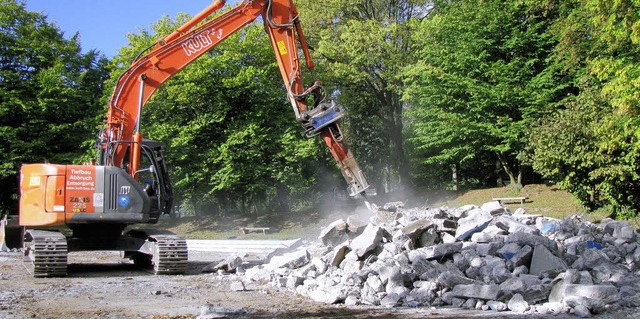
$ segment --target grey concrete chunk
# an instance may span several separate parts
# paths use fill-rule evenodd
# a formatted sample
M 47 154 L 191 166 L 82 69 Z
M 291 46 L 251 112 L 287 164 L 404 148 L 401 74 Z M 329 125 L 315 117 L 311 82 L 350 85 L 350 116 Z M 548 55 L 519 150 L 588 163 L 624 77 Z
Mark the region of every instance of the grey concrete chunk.
M 345 258 L 346 254 L 349 253 L 350 249 L 349 246 L 349 242 L 346 242 L 340 245 L 339 245 L 332 250 L 329 254 L 329 258 L 328 263 L 330 266 L 339 267 Z
M 480 208 L 488 212 L 493 216 L 497 216 L 506 213 L 507 211 L 501 203 L 497 201 L 493 201 L 482 204 Z
M 459 242 L 454 242 L 456 243 L 441 244 L 428 247 L 419 248 L 414 250 L 423 256 L 427 260 L 431 260 L 443 258 L 454 254 L 458 252 L 462 249 L 463 243 Z
M 474 284 L 475 280 L 465 277 L 462 273 L 450 271 L 447 271 L 438 276 L 437 282 L 441 285 L 448 288 L 452 288 L 458 285 L 465 285 Z
M 375 248 L 381 243 L 383 236 L 383 230 L 378 226 L 373 225 L 369 224 L 360 235 L 353 239 L 350 245 L 351 250 L 356 254 L 359 258 L 362 257 Z
M 402 234 L 404 234 L 415 240 L 419 236 L 420 236 L 422 232 L 434 226 L 432 221 L 426 219 L 422 219 L 411 223 L 405 227 L 404 226 L 401 230 Z
M 498 298 L 499 289 L 498 285 L 487 285 L 471 284 L 469 285 L 458 285 L 453 288 L 451 292 L 453 297 L 467 298 L 471 298 L 487 300 L 494 300 Z
M 492 300 L 486 303 L 486 306 L 491 310 L 500 312 L 508 310 L 508 309 L 507 305 L 504 302 Z
M 523 313 L 530 309 L 530 306 L 528 302 L 524 300 L 523 296 L 519 294 L 516 294 L 512 296 L 512 297 L 507 303 L 509 310 L 519 313 Z
M 272 257 L 269 263 L 264 266 L 268 269 L 284 268 L 288 268 L 293 269 L 301 267 L 307 264 L 310 260 L 310 256 L 309 252 L 305 249 L 299 249 L 299 250 L 281 255 Z
M 591 313 L 587 307 L 583 305 L 577 305 L 573 310 L 573 314 L 581 318 L 586 318 L 591 317 Z
M 421 234 L 416 241 L 415 247 L 427 247 L 435 244 L 438 240 L 440 236 L 434 228 L 429 228 L 421 233 Z
M 333 304 L 338 303 L 345 300 L 347 296 L 345 290 L 335 287 L 324 287 L 326 288 L 321 288 L 309 291 L 308 293 L 308 297 L 315 301 L 324 303 L 329 304 Z
M 394 293 L 389 293 L 380 301 L 380 305 L 382 306 L 389 307 L 393 307 L 397 306 L 401 298 L 398 294 Z
M 564 271 L 568 268 L 565 262 L 560 258 L 554 255 L 543 245 L 536 245 L 533 252 L 530 269 L 530 273 L 536 275 L 540 275 L 547 272 L 551 272 L 556 274 Z
M 346 222 L 342 219 L 338 219 L 327 226 L 323 229 L 318 237 L 324 245 L 329 246 L 334 246 L 343 242 L 347 239 L 347 234 L 348 226 Z
M 244 285 L 242 281 L 233 281 L 230 285 L 230 290 L 233 291 L 244 291 L 246 290 Z
M 611 303 L 619 299 L 620 296 L 616 287 L 612 285 L 591 285 L 571 284 L 567 284 L 565 288 L 565 296 L 579 296 L 602 301 L 606 303 Z
M 475 233 L 481 231 L 490 224 L 493 218 L 489 213 L 481 209 L 474 209 L 468 213 L 467 217 L 459 219 L 458 222 L 458 227 L 455 235 L 456 239 L 461 240 L 465 240 L 471 237 Z
M 521 232 L 525 233 L 536 234 L 539 232 L 536 227 L 527 225 L 516 220 L 509 216 L 499 216 L 494 219 L 493 223 L 500 228 L 508 231 L 508 233 L 514 233 Z

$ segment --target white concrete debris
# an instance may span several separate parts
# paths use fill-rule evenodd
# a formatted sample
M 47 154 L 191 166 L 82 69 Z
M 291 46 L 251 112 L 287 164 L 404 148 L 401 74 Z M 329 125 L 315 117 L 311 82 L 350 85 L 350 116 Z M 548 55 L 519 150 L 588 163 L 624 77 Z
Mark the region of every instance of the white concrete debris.
M 377 211 L 369 219 L 369 223 L 353 223 L 357 216 L 337 220 L 321 230 L 318 243 L 307 243 L 271 259 L 269 263 L 246 270 L 245 279 L 270 283 L 284 289 L 289 289 L 319 302 L 358 305 L 429 307 L 447 306 L 492 311 L 511 311 L 524 314 L 549 314 L 570 313 L 583 317 L 625 307 L 640 307 L 640 236 L 628 222 L 606 219 L 599 223 L 591 223 L 576 215 L 562 219 L 554 219 L 526 213 L 521 207 L 514 214 L 495 201 L 481 206 L 468 205 L 460 208 L 405 208 L 403 203 L 395 202 L 376 207 Z

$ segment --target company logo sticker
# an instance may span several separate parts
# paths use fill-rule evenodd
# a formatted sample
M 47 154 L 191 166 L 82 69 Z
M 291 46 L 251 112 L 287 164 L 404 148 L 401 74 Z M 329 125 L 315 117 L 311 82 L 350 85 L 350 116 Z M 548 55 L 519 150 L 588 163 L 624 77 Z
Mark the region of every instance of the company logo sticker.
M 118 198 L 118 202 L 119 206 L 126 207 L 130 204 L 130 200 L 129 196 L 125 195 L 120 195 Z

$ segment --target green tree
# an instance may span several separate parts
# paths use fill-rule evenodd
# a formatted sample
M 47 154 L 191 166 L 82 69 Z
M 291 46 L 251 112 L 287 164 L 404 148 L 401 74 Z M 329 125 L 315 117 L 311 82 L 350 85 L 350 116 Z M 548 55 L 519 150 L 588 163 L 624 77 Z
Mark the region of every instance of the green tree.
M 412 39 L 410 35 L 414 30 L 412 21 L 424 17 L 428 11 L 427 1 L 419 0 L 385 1 L 356 1 L 334 0 L 320 2 L 307 0 L 298 2 L 303 23 L 307 28 L 306 33 L 315 49 L 314 55 L 319 57 L 318 72 L 332 87 L 341 104 L 349 109 L 348 134 L 356 155 L 372 183 L 381 189 L 383 183 L 389 187 L 409 186 L 410 180 L 408 160 L 404 146 L 404 129 L 403 116 L 405 105 L 401 99 L 402 81 L 399 75 L 401 68 L 413 64 L 409 50 Z
M 320 144 L 317 139 L 305 139 L 288 103 L 271 45 L 261 25 L 254 24 L 233 35 L 174 76 L 161 87 L 147 104 L 143 113 L 142 128 L 147 137 L 165 142 L 168 146 L 166 158 L 179 200 L 191 204 L 199 212 L 238 208 L 245 212 L 253 208 L 246 205 L 252 203 L 261 209 L 288 210 L 290 203 L 289 197 L 313 186 L 313 168 Z M 129 47 L 122 48 L 116 59 L 121 71 L 140 49 L 147 47 L 161 35 L 169 33 L 188 18 L 180 14 L 175 20 L 165 17 L 153 25 L 150 31 L 129 35 Z
M 77 34 L 66 40 L 61 31 L 41 14 L 27 11 L 24 3 L 13 0 L 1 0 L 0 5 L 0 176 L 1 191 L 0 212 L 17 211 L 18 179 L 20 165 L 24 163 L 49 161 L 53 163 L 68 164 L 81 162 L 86 151 L 85 141 L 93 134 L 97 133 L 96 115 L 102 111 L 99 105 L 103 82 L 108 72 L 105 68 L 106 60 L 93 50 L 82 55 Z
M 556 138 L 547 145 L 539 140 L 535 145 L 534 167 L 572 192 L 585 206 L 594 209 L 604 206 L 612 207 L 612 212 L 621 216 L 634 216 L 639 211 L 640 171 L 640 109 L 639 105 L 640 61 L 640 18 L 639 14 L 640 4 L 636 1 L 618 1 L 614 2 L 595 0 L 582 1 L 565 1 L 563 14 L 555 25 L 555 31 L 559 36 L 559 43 L 555 50 L 554 62 L 580 83 L 580 90 L 562 101 L 560 111 L 546 121 L 533 133 Z M 571 125 L 580 125 L 579 129 Z
M 522 185 L 522 178 L 526 168 L 522 160 L 525 155 L 527 136 L 526 132 L 536 119 L 548 111 L 548 105 L 563 88 L 562 83 L 554 77 L 555 71 L 547 67 L 546 60 L 550 54 L 555 42 L 548 29 L 552 21 L 548 11 L 533 10 L 522 2 L 493 0 L 479 2 L 462 0 L 447 2 L 437 2 L 431 16 L 420 23 L 414 35 L 414 49 L 418 63 L 405 69 L 407 87 L 404 98 L 409 102 L 409 114 L 412 131 L 411 144 L 424 165 L 453 167 L 463 175 L 466 171 L 482 169 L 486 176 L 494 176 L 494 180 L 501 180 L 493 165 L 474 165 L 477 158 L 492 158 L 511 181 L 511 185 Z

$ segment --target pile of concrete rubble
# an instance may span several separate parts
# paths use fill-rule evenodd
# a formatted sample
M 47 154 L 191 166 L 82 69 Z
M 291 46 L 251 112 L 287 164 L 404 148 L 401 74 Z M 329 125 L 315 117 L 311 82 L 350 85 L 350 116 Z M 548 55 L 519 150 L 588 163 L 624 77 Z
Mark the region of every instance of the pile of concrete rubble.
M 640 243 L 636 231 L 629 223 L 607 219 L 597 223 L 588 222 L 576 215 L 562 219 L 554 219 L 526 213 L 521 207 L 512 213 L 497 202 L 490 202 L 480 206 L 470 205 L 458 208 L 419 208 L 405 209 L 402 202 L 386 203 L 364 222 L 353 217 L 336 220 L 321 231 L 318 242 L 304 245 L 272 257 L 269 263 L 246 270 L 245 278 L 254 282 L 267 282 L 294 290 L 298 293 L 320 302 L 369 305 L 423 307 L 453 306 L 462 308 L 537 314 L 572 313 L 582 317 L 624 307 L 640 307 Z

